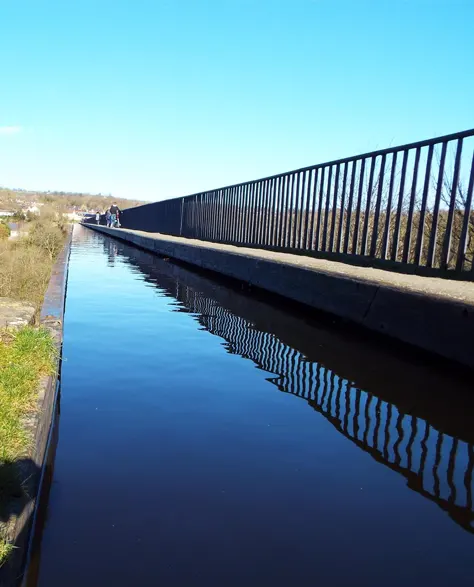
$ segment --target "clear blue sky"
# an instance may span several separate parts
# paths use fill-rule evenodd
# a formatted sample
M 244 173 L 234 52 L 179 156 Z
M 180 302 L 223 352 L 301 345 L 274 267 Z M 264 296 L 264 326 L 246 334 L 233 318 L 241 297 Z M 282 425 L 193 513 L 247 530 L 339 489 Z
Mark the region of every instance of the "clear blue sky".
M 323 0 L 59 0 L 0 1 L 0 186 L 95 192 L 154 200 L 184 195 L 361 152 L 474 127 L 474 0 Z

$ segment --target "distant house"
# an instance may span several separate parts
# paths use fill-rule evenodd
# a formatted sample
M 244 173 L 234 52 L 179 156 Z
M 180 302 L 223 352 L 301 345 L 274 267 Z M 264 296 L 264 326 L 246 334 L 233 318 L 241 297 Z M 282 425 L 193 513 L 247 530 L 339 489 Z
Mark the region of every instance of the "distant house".
M 14 215 L 14 212 L 10 211 L 2 210 L 0 210 L 0 217 L 9 217 Z
M 74 211 L 72 212 L 68 212 L 63 215 L 68 218 L 71 222 L 80 221 L 83 219 L 82 215 Z
M 25 236 L 29 233 L 28 232 L 24 223 L 18 223 L 10 222 L 12 223 L 8 223 L 8 225 L 10 229 L 10 234 L 9 239 L 14 239 L 19 237 L 20 236 Z
M 10 234 L 9 238 L 11 239 L 16 238 L 19 236 L 20 232 L 19 228 L 19 223 L 15 223 L 11 222 L 13 223 L 8 223 L 8 225 L 10 229 Z

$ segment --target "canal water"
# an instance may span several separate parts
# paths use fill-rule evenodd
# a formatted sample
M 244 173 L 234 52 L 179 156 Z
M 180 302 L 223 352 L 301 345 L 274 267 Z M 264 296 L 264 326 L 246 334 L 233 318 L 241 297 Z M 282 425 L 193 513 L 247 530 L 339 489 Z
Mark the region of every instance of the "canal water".
M 454 374 L 323 321 L 277 306 L 246 292 L 81 227 L 74 228 L 65 319 L 59 440 L 47 515 L 39 552 L 39 587 L 160 585 L 166 587 L 216 586 L 235 587 L 321 586 L 472 586 L 474 573 L 473 452 L 473 390 Z

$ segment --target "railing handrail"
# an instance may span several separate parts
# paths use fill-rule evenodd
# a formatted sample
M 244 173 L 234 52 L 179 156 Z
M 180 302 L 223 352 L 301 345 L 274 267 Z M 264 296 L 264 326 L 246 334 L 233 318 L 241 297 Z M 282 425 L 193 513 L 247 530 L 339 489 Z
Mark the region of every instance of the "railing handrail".
M 179 196 L 163 200 L 159 200 L 159 202 L 190 198 L 219 190 L 223 190 L 250 185 L 256 183 L 284 177 L 293 174 L 342 164 L 378 156 L 401 152 L 415 148 L 421 148 L 454 140 L 474 136 L 474 128 L 468 130 L 410 143 L 393 147 L 372 151 L 357 155 L 333 160 L 295 169 L 280 173 L 256 179 L 211 189 L 203 190 L 184 196 Z

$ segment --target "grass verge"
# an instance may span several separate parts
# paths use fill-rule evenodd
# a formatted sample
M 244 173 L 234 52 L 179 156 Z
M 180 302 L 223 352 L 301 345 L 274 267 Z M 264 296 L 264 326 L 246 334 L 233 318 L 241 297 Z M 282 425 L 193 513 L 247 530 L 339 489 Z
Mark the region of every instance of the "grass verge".
M 36 411 L 38 385 L 41 377 L 54 373 L 56 350 L 52 338 L 46 329 L 26 327 L 16 331 L 3 331 L 0 335 L 0 567 L 4 562 L 13 548 L 6 536 L 7 524 L 10 517 L 10 501 L 18 496 L 18 487 L 22 485 L 19 476 L 20 470 L 14 464 L 25 456 L 32 440 L 31 436 L 25 425 L 26 418 Z

